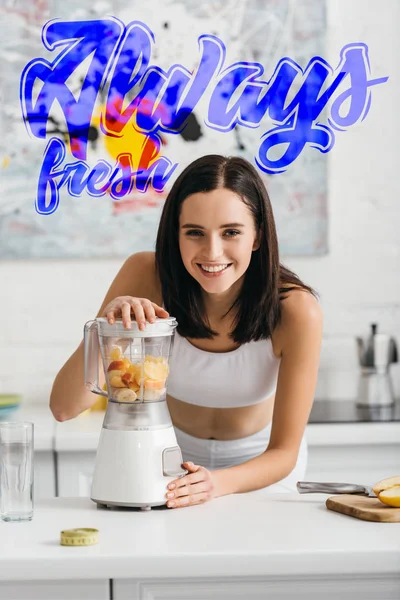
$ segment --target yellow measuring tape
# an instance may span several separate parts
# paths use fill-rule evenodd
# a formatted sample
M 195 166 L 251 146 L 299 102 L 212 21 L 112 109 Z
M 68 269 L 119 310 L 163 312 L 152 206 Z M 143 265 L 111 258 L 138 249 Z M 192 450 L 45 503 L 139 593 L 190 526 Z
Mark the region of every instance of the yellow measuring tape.
M 97 529 L 87 528 L 76 528 L 78 529 L 65 530 L 61 532 L 60 544 L 66 546 L 85 546 L 94 545 L 98 543 L 98 536 L 99 532 Z

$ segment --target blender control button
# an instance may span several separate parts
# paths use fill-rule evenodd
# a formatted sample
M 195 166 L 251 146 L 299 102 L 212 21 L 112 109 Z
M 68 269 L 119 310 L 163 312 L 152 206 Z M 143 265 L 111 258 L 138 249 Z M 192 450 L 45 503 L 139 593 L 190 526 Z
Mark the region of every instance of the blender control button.
M 85 546 L 94 545 L 98 543 L 98 536 L 99 532 L 97 529 L 89 528 L 78 528 L 74 529 L 61 531 L 60 544 L 66 546 Z
M 182 475 L 186 471 L 181 467 L 182 463 L 182 456 L 180 448 L 177 445 L 176 447 L 166 448 L 163 452 L 163 475 L 168 476 L 174 477 Z

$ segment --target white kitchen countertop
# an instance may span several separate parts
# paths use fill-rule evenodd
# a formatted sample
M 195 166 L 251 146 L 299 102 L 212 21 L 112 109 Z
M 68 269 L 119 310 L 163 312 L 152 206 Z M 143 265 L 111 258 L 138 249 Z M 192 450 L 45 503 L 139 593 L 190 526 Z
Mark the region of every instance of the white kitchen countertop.
M 367 522 L 329 511 L 324 507 L 327 495 L 265 494 L 261 491 L 225 496 L 202 505 L 176 509 L 163 508 L 150 511 L 99 509 L 89 498 L 56 498 L 39 501 L 36 506 L 33 521 L 24 523 L 0 523 L 0 580 L 18 580 L 142 578 L 236 576 L 256 576 L 348 574 L 398 574 L 400 570 L 400 524 Z M 86 547 L 63 547 L 59 543 L 61 529 L 90 527 L 99 529 L 99 545 Z
M 309 446 L 357 445 L 362 444 L 374 445 L 383 444 L 400 444 L 400 422 L 369 422 L 367 423 L 349 423 L 339 424 L 335 423 L 323 424 L 308 424 L 306 430 L 306 435 Z M 96 411 L 83 414 L 74 419 L 62 422 L 56 422 L 55 433 L 55 443 L 54 447 L 56 451 L 96 451 L 100 432 L 105 413 Z

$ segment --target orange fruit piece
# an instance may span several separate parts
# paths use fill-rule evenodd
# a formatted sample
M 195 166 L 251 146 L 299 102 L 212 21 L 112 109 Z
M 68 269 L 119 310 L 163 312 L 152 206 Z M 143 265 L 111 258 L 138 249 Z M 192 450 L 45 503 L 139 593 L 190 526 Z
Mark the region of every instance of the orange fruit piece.
M 147 389 L 158 390 L 162 389 L 165 385 L 165 380 L 163 381 L 145 379 L 144 384 L 144 388 Z

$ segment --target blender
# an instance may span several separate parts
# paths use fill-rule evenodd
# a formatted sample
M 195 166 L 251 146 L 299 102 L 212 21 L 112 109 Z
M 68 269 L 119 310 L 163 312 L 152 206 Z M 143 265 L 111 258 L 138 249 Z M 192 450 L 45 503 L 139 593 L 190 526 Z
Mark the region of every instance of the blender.
M 104 318 L 97 318 L 84 324 L 84 351 L 85 385 L 94 393 L 109 397 L 97 450 L 90 498 L 99 506 L 112 507 L 135 507 L 145 510 L 166 504 L 167 484 L 173 480 L 188 473 L 182 466 L 182 457 L 166 401 L 166 386 L 169 370 L 169 359 L 172 348 L 174 332 L 177 325 L 175 318 L 169 317 L 147 323 L 144 331 L 140 330 L 136 321 L 132 321 L 131 330 L 124 329 L 122 321 L 118 318 L 113 326 Z M 106 383 L 103 389 L 99 387 L 99 372 L 100 360 L 102 360 Z

